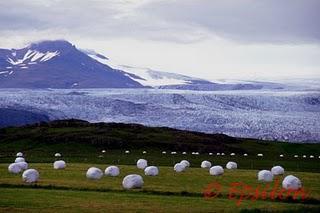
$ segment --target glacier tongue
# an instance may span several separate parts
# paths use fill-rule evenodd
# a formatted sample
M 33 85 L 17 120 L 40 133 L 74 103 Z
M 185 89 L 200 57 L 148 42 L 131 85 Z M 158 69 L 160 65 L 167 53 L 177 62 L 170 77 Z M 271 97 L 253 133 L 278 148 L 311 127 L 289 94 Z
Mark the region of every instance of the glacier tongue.
M 231 136 L 257 138 L 285 141 L 309 142 L 320 141 L 320 121 L 319 117 L 320 101 L 319 92 L 315 91 L 298 92 L 294 91 L 223 91 L 209 92 L 174 90 L 140 89 L 116 89 L 46 90 L 1 89 L 0 98 L 0 107 L 14 108 L 18 106 L 24 109 L 36 109 L 43 112 L 47 112 L 54 119 L 76 118 L 91 121 L 137 123 L 153 126 L 166 126 L 181 129 L 213 133 L 224 133 Z

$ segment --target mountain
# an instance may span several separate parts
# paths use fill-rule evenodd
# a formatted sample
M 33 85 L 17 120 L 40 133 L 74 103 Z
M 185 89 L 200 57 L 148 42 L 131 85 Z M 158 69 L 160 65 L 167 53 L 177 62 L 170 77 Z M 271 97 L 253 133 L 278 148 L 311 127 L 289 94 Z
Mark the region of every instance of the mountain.
M 1 127 L 12 126 L 19 126 L 23 125 L 36 123 L 41 122 L 45 122 L 49 121 L 49 117 L 47 115 L 25 110 L 14 109 L 4 108 L 0 108 L 0 129 Z
M 278 83 L 267 82 L 249 81 L 218 82 L 219 83 L 206 80 L 202 79 L 179 74 L 162 71 L 155 70 L 148 68 L 142 67 L 138 67 L 126 65 L 122 65 L 114 60 L 96 52 L 92 50 L 81 50 L 86 54 L 95 60 L 99 61 L 101 63 L 111 67 L 118 70 L 125 72 L 128 77 L 144 86 L 149 87 L 163 89 L 169 89 L 192 90 L 208 91 L 225 90 L 240 90 L 275 89 L 283 89 L 285 85 Z
M 55 41 L 45 41 L 33 44 L 21 49 L 14 49 L 10 50 L 4 49 L 0 49 L 0 87 L 3 88 L 142 88 L 143 86 L 129 77 L 123 72 L 114 69 L 93 59 L 79 50 L 69 42 L 61 40 Z
M 212 91 L 217 90 L 236 90 L 269 89 L 282 89 L 284 85 L 278 84 L 271 84 L 267 82 L 249 82 L 227 83 L 216 83 L 203 79 L 167 72 L 159 71 L 147 68 L 122 65 L 103 55 L 91 50 L 85 50 L 79 49 L 67 41 L 61 40 L 45 41 L 33 43 L 26 47 L 21 49 L 0 49 L 0 88 L 93 88 L 148 88 L 171 89 Z

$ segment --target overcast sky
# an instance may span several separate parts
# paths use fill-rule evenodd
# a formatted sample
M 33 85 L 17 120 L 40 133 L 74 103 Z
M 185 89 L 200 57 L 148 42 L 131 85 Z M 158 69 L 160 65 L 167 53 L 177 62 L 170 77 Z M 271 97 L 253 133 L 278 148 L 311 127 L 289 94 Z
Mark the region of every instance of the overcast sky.
M 18 0 L 2 0 L 0 4 L 0 48 L 21 47 L 29 42 L 48 39 L 66 39 L 78 47 L 86 49 L 93 49 L 123 64 L 145 67 L 210 79 L 246 79 L 320 77 L 320 0 L 145 0 Z

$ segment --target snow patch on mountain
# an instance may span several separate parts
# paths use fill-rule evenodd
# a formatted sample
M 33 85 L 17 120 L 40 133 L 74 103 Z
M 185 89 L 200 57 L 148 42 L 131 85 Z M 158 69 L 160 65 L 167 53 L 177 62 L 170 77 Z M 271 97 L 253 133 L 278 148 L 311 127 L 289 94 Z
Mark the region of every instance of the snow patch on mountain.
M 157 71 L 147 68 L 141 67 L 137 67 L 125 65 L 120 65 L 120 63 L 116 61 L 106 57 L 91 50 L 83 50 L 87 55 L 101 63 L 109 66 L 114 69 L 123 71 L 127 73 L 126 75 L 133 80 L 138 82 L 144 86 L 156 87 L 174 85 L 182 85 L 191 84 L 195 81 L 206 81 L 198 78 L 189 77 L 184 75 L 166 72 L 161 71 Z M 210 83 L 212 82 L 207 82 Z
M 36 62 L 44 62 L 49 60 L 53 58 L 54 57 L 59 55 L 59 53 L 58 51 L 52 52 L 46 51 L 48 52 L 43 53 L 36 50 L 27 50 L 27 51 L 23 56 L 22 58 L 17 58 L 16 56 L 16 52 L 13 52 L 12 55 L 14 57 L 8 57 L 7 61 L 11 64 L 15 66 L 18 65 L 29 62 L 34 62 L 33 64 Z

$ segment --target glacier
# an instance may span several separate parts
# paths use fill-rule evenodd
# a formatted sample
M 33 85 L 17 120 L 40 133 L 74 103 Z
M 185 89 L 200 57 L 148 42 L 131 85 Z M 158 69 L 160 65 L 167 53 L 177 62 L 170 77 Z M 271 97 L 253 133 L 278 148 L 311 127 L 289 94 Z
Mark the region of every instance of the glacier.
M 112 122 L 137 123 L 149 126 L 162 126 L 209 133 L 222 133 L 232 136 L 246 138 L 257 138 L 267 140 L 272 140 L 292 142 L 320 142 L 320 91 L 297 91 L 263 90 L 202 91 L 152 89 L 140 89 L 0 89 L 0 108 L 20 109 L 44 113 L 52 120 L 57 119 L 75 118 L 95 122 Z

